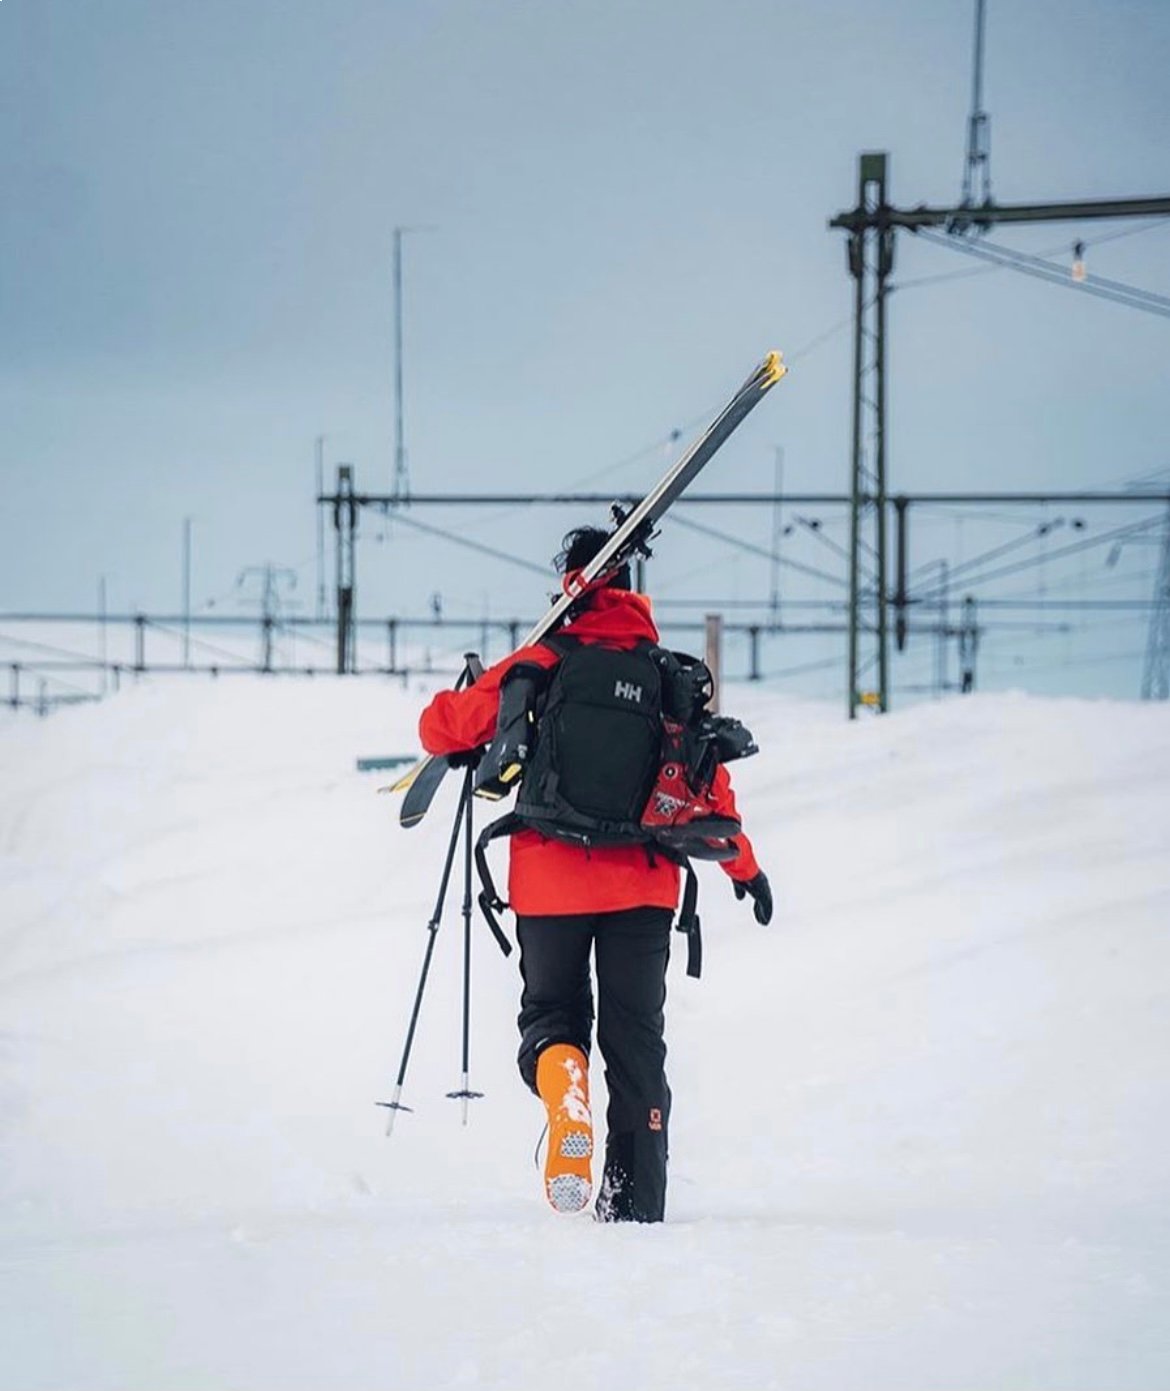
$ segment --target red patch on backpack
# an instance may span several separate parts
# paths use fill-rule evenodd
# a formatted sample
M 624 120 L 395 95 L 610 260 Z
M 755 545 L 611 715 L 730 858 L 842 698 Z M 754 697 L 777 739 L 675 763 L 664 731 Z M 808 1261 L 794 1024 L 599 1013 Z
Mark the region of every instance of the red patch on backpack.
M 649 1112 L 649 1129 L 653 1131 L 662 1131 L 662 1114 L 660 1109 L 656 1108 L 651 1108 Z

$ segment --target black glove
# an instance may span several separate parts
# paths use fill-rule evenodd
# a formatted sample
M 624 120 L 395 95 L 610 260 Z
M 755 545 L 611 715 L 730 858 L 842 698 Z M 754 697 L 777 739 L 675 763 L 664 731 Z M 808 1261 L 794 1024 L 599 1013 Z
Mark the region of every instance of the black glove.
M 473 749 L 460 751 L 446 755 L 448 766 L 453 769 L 458 768 L 476 768 L 480 762 L 485 751 L 485 747 L 481 746 Z
M 759 871 L 754 877 L 746 881 L 733 881 L 733 887 L 737 900 L 741 900 L 750 894 L 754 902 L 753 906 L 755 918 L 763 926 L 770 922 L 773 910 L 773 900 L 769 882 L 763 871 Z

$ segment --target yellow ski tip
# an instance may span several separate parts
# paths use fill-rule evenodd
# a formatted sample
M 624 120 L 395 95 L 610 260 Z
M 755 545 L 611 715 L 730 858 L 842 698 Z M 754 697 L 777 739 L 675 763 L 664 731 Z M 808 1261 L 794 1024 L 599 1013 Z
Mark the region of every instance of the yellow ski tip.
M 385 789 L 378 789 L 395 793 L 406 792 L 429 761 L 429 757 L 425 757 L 409 768 L 400 778 Z
M 783 356 L 782 352 L 775 350 L 769 352 L 763 363 L 761 389 L 767 389 L 774 385 L 786 375 L 789 370 L 782 360 Z

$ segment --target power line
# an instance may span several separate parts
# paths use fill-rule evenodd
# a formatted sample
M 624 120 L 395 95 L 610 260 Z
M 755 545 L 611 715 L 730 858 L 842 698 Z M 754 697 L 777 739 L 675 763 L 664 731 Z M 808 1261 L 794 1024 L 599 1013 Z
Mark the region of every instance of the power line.
M 952 508 L 935 503 L 918 503 L 917 520 L 919 525 L 941 524 L 945 522 L 964 521 L 989 521 L 1017 525 L 1034 526 L 1040 524 L 1033 519 L 1022 517 L 1015 513 L 982 510 L 965 507 L 961 513 L 956 513 Z M 925 519 L 919 514 L 927 513 Z
M 1000 598 L 980 598 L 979 607 L 981 611 L 988 608 L 1036 611 L 1107 611 L 1147 613 L 1155 606 L 1154 601 L 1147 599 L 1053 599 L 1045 597 L 1038 599 Z
M 192 637 L 190 640 L 192 644 L 211 654 L 240 665 L 251 669 L 251 665 L 237 652 L 231 652 L 201 639 Z M 182 638 L 183 633 L 176 629 L 172 628 L 157 620 L 144 618 L 144 624 L 158 632 L 170 636 Z
M 1159 217 L 1141 225 L 1132 227 L 1124 227 L 1118 230 L 1090 239 L 1083 239 L 1082 245 L 1086 247 L 1095 246 L 1140 234 L 1156 229 L 1165 229 L 1170 226 L 1170 219 L 1163 217 Z M 1051 252 L 1043 254 L 1054 254 Z
M 779 563 L 797 571 L 841 587 L 847 587 L 847 581 L 840 577 L 786 557 L 775 557 L 771 550 L 744 540 L 741 538 L 672 513 L 672 523 L 698 533 L 720 541 L 749 553 L 761 556 L 771 561 L 779 559 Z
M 767 673 L 765 679 L 770 680 L 782 679 L 815 671 L 844 666 L 846 656 L 842 655 L 826 659 L 822 659 Z
M 1170 297 L 1123 283 L 1097 277 L 1075 280 L 1066 269 L 1054 263 L 993 243 L 961 240 L 921 227 L 916 234 L 933 243 L 967 255 L 1003 266 L 1051 283 L 1161 316 L 1170 318 Z
M 1026 559 L 965 581 L 966 586 L 977 585 L 1068 556 L 1100 545 L 1107 541 L 1121 537 L 1140 534 L 1159 524 L 1161 518 L 1151 518 L 1140 522 L 1129 524 L 1071 544 L 1056 551 Z M 944 588 L 938 588 L 923 596 L 918 596 L 917 603 L 929 602 L 945 592 Z
M 319 638 L 306 630 L 304 626 L 294 626 L 284 619 L 277 619 L 275 623 L 276 631 L 282 634 L 293 638 L 297 641 L 328 650 L 333 652 L 335 644 L 330 640 Z
M 983 565 L 1003 555 L 1044 538 L 1053 530 L 1062 523 L 1063 519 L 1059 519 L 1042 523 L 1029 534 L 1003 543 L 979 555 L 963 561 L 949 569 L 948 576 L 948 588 L 964 572 Z M 926 566 L 919 566 L 915 573 L 920 573 Z
M 795 522 L 803 527 L 807 533 L 811 535 L 840 558 L 849 561 L 850 557 L 848 550 L 828 536 L 823 533 L 820 520 L 797 515 Z M 876 554 L 871 547 L 863 546 L 872 559 L 876 560 Z
M 965 270 L 959 270 L 924 276 L 905 281 L 898 281 L 890 286 L 890 293 L 901 293 L 910 289 L 989 275 L 1011 267 L 999 263 Z M 1099 237 L 1079 240 L 1080 248 L 1085 249 L 1160 228 L 1170 227 L 1170 219 L 1158 218 L 1137 227 L 1126 227 Z M 1065 250 L 1067 243 L 1062 242 L 1035 254 L 1043 259 Z
M 767 598 L 752 599 L 734 598 L 693 599 L 681 598 L 658 598 L 659 587 L 655 586 L 655 608 L 667 607 L 709 609 L 755 609 L 765 612 L 770 609 L 771 601 Z M 819 609 L 843 612 L 845 607 L 844 600 L 800 599 L 785 599 L 783 603 L 785 608 L 802 609 Z
M 548 567 L 541 566 L 510 553 L 486 545 L 468 538 L 419 521 L 414 517 L 397 512 L 396 520 L 427 534 L 433 535 L 449 542 L 538 574 L 547 581 L 551 575 Z
M 800 361 L 853 323 L 853 317 L 851 313 L 836 321 L 829 327 L 818 334 L 791 354 L 785 354 L 785 360 L 789 365 Z
M 1091 578 L 1084 573 L 1062 575 L 1050 581 L 1047 586 L 1046 598 L 1065 591 L 1092 589 L 1095 593 L 1105 589 L 1124 587 L 1135 590 L 1149 584 L 1151 577 L 1149 566 L 1141 569 L 1125 573 L 1113 573 L 1103 576 L 1098 573 Z M 1016 589 L 998 597 L 1003 601 L 1017 601 L 1021 603 L 1032 603 L 1037 602 L 1032 594 Z M 1136 539 L 1146 540 L 1144 536 Z
M 888 493 L 886 501 L 936 507 L 1000 505 L 1044 506 L 1094 504 L 1127 505 L 1145 502 L 1170 502 L 1170 488 L 1119 493 L 1115 490 L 1068 490 L 1056 489 L 1009 492 L 972 491 L 943 493 L 923 491 Z M 619 493 L 570 493 L 566 492 L 413 494 L 410 505 L 509 506 L 536 504 L 547 506 L 637 504 L 644 495 L 628 491 Z M 850 494 L 818 492 L 777 493 L 770 491 L 688 492 L 678 499 L 676 507 L 703 505 L 733 506 L 792 505 L 823 507 L 850 505 Z M 357 506 L 386 507 L 395 505 L 387 495 L 354 494 L 352 499 Z M 319 495 L 318 504 L 337 504 L 337 494 Z M 876 502 L 875 496 L 867 496 L 867 501 Z
M 0 643 L 4 643 L 47 653 L 57 657 L 72 659 L 91 660 L 86 654 L 27 639 L 13 637 L 7 634 L 0 633 Z
M 1012 671 L 1036 671 L 1060 668 L 1102 665 L 1116 662 L 1136 660 L 1144 656 L 1143 652 L 1128 651 L 1120 653 L 1101 654 L 1089 657 L 1057 658 L 1035 662 L 1021 661 L 1014 661 L 998 664 Z

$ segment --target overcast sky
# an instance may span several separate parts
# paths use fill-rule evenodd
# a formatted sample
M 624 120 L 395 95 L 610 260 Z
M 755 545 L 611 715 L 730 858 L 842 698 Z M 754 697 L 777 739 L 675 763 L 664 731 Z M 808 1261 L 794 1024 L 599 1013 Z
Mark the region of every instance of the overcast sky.
M 789 489 L 847 489 L 850 331 L 817 341 L 851 310 L 843 237 L 825 222 L 854 201 L 859 150 L 889 149 L 894 202 L 953 202 L 959 194 L 970 84 L 973 0 L 637 0 L 424 3 L 420 0 L 5 0 L 0 6 L 4 197 L 0 202 L 0 391 L 4 420 L 0 610 L 92 608 L 104 573 L 112 608 L 178 609 L 183 517 L 195 519 L 195 602 L 226 601 L 242 568 L 270 560 L 300 569 L 300 595 L 311 611 L 315 587 L 314 436 L 325 434 L 327 462 L 353 461 L 362 489 L 386 490 L 393 460 L 392 236 L 395 225 L 428 227 L 406 237 L 406 432 L 413 489 L 644 487 L 666 461 L 654 444 L 715 406 L 772 345 L 798 360 L 711 476 L 718 487 L 771 487 L 779 445 Z M 975 264 L 902 236 L 891 312 L 890 475 L 891 488 L 1072 487 L 1116 482 L 1167 467 L 1168 322 L 1004 272 L 913 287 L 910 282 Z M 1170 193 L 1170 5 L 1164 0 L 990 0 L 986 75 L 994 194 L 1003 201 Z M 541 581 L 394 526 L 387 542 L 368 518 L 358 563 L 362 612 L 422 612 L 436 590 L 452 612 L 535 613 Z M 680 532 L 667 537 L 654 576 L 673 595 L 765 597 L 768 562 L 709 548 Z M 505 515 L 416 513 L 544 563 L 572 516 L 536 510 Z M 1170 292 L 1170 234 L 1165 226 L 1089 248 L 1090 271 Z M 1069 259 L 1072 240 L 1123 230 L 1118 223 L 1005 231 L 1004 243 Z M 980 544 L 949 521 L 922 535 L 916 562 Z M 767 544 L 769 517 L 704 518 Z M 792 554 L 837 564 L 810 536 Z

